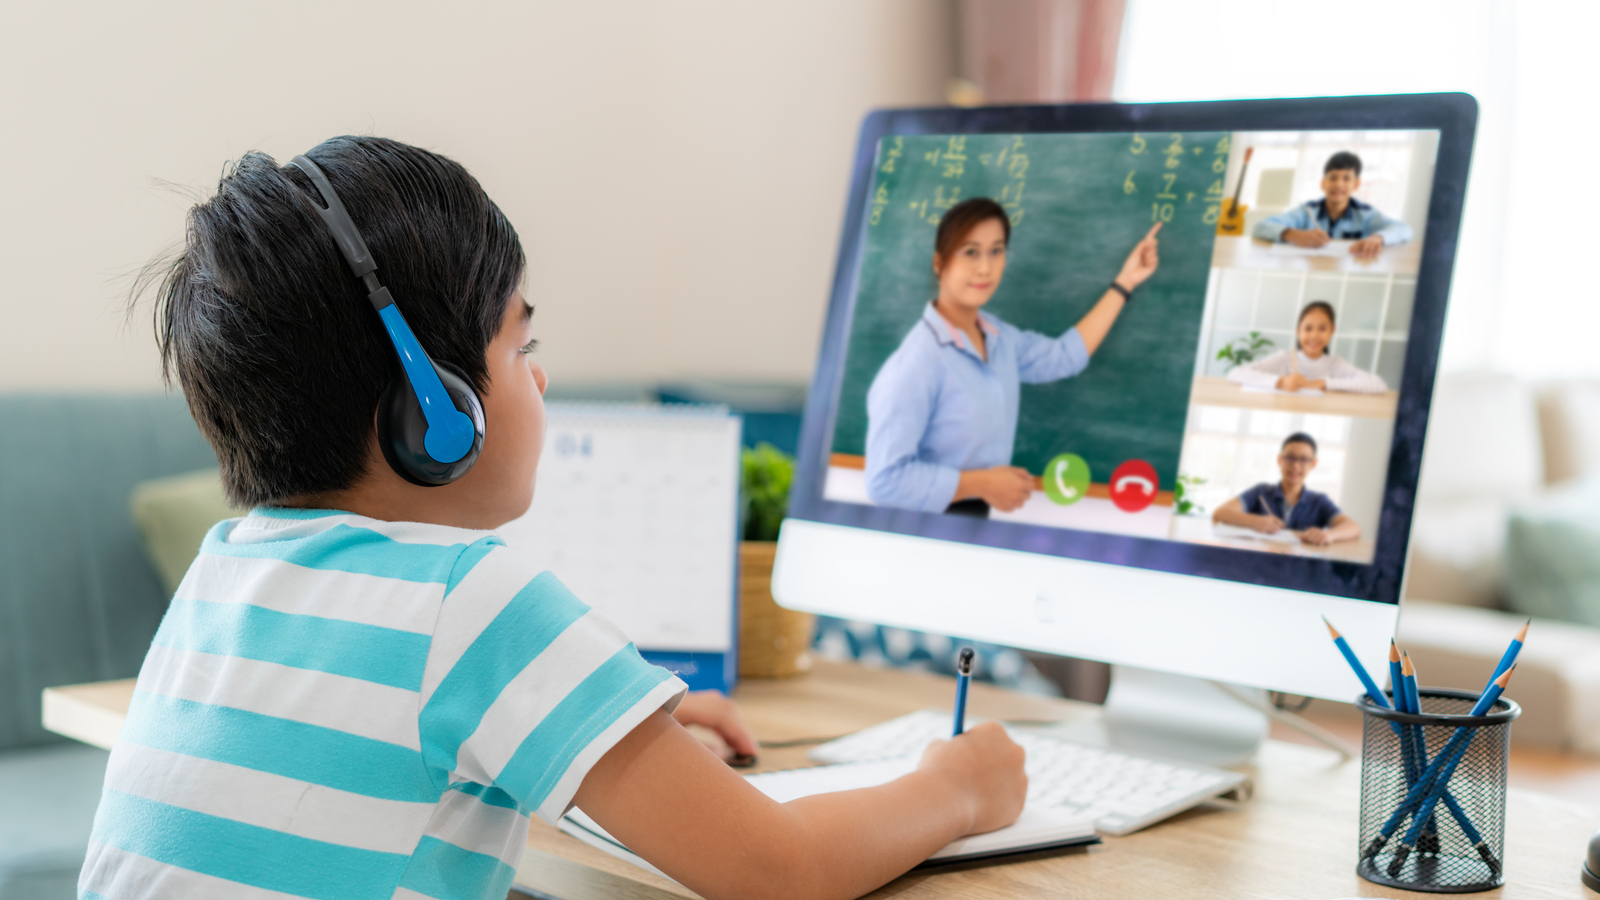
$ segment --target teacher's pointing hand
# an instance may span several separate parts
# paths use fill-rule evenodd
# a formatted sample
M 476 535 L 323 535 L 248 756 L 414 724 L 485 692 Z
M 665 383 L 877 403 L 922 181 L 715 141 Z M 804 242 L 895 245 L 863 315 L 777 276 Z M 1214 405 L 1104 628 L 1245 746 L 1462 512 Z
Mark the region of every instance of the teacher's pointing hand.
M 1151 276 L 1159 266 L 1157 235 L 1163 224 L 1158 222 L 1150 230 L 1147 234 L 1131 251 L 1116 279 L 1117 283 L 1131 291 Z

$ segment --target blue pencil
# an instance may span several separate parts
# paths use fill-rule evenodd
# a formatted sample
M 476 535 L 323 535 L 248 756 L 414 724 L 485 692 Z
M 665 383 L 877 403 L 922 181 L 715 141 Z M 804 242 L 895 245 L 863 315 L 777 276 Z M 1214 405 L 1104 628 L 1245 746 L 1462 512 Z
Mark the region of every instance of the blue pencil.
M 1391 640 L 1389 663 L 1391 679 L 1391 693 L 1393 697 L 1395 709 L 1402 712 L 1415 712 L 1409 706 L 1409 696 L 1406 690 L 1401 655 L 1394 641 Z M 1422 770 L 1417 765 L 1416 732 L 1411 726 L 1400 726 L 1393 729 L 1400 738 L 1402 750 L 1402 760 L 1408 791 Z
M 1433 809 L 1447 789 L 1449 781 L 1456 767 L 1464 757 L 1476 729 L 1459 728 L 1447 744 L 1436 761 L 1449 759 L 1448 763 L 1439 770 L 1428 785 L 1428 790 L 1417 809 L 1417 814 L 1390 863 L 1389 870 L 1391 877 L 1397 877 L 1406 859 L 1415 847 L 1423 825 L 1431 817 Z M 1471 715 L 1482 715 L 1492 708 L 1503 692 L 1515 666 L 1492 683 L 1474 707 Z M 1498 871 L 1498 864 L 1481 838 L 1476 843 L 1476 848 L 1493 870 Z
M 957 691 L 954 705 L 952 737 L 961 735 L 964 730 L 964 718 L 967 700 L 968 687 L 974 652 L 971 648 L 963 648 L 958 655 L 957 668 Z
M 1454 796 L 1446 789 L 1442 796 L 1442 800 L 1468 840 L 1497 875 L 1499 870 L 1499 861 Z M 1403 666 L 1403 678 L 1406 683 L 1406 694 L 1411 713 L 1420 713 L 1420 700 L 1414 666 L 1406 654 Z M 1426 841 L 1431 833 L 1435 846 L 1431 848 L 1419 846 L 1426 852 L 1437 852 L 1436 823 L 1430 818 L 1422 840 Z M 1426 765 L 1426 742 L 1422 739 L 1423 729 L 1419 726 L 1417 730 L 1417 747 L 1421 764 L 1419 768 Z
M 1378 687 L 1342 636 L 1324 616 L 1323 619 L 1336 645 L 1352 669 L 1361 681 L 1370 699 L 1381 708 L 1387 709 L 1392 708 L 1384 694 Z
M 1446 786 L 1475 729 L 1462 727 L 1457 729 L 1438 754 L 1422 773 L 1417 782 L 1384 825 L 1363 854 L 1368 857 L 1374 856 L 1394 833 L 1409 814 L 1415 810 L 1418 814 L 1397 852 L 1398 864 L 1391 862 L 1391 872 L 1396 871 L 1415 844 L 1416 833 L 1431 814 L 1442 788 Z M 1489 686 L 1480 697 L 1468 716 L 1482 716 L 1498 701 L 1511 675 L 1507 672 Z
M 1498 663 L 1490 680 L 1492 682 L 1511 668 L 1515 663 L 1525 641 L 1526 635 L 1531 622 L 1531 617 L 1514 638 Z

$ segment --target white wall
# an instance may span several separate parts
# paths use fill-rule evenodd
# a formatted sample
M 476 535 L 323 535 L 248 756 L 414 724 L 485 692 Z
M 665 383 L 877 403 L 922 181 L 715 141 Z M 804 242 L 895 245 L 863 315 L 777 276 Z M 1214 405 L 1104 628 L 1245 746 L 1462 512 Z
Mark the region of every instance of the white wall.
M 284 161 L 328 136 L 354 132 L 394 137 L 448 154 L 472 169 L 518 228 L 530 258 L 528 281 L 544 363 L 554 379 L 613 380 L 694 376 L 789 380 L 809 378 L 826 303 L 857 126 L 873 106 L 936 103 L 955 66 L 954 4 L 945 0 L 814 0 L 768 3 L 710 0 L 675 2 L 331 3 L 302 0 L 260 5 L 153 0 L 132 3 L 10 3 L 0 13 L 0 272 L 0 389 L 146 389 L 160 385 L 147 307 L 127 319 L 120 310 L 133 270 L 180 238 L 190 193 L 209 194 L 227 160 L 256 148 Z
M 1505 363 L 1502 318 L 1511 287 L 1502 272 L 1514 134 L 1540 133 L 1520 115 L 1518 85 L 1528 53 L 1540 54 L 1547 30 L 1531 31 L 1533 18 L 1556 20 L 1588 3 L 1515 4 L 1507 0 L 1345 0 L 1336 4 L 1266 0 L 1193 1 L 1189 0 L 1129 0 L 1115 97 L 1123 102 L 1448 91 L 1471 92 L 1480 103 L 1480 116 L 1441 359 L 1445 369 L 1469 369 Z M 1595 55 L 1577 48 L 1591 30 L 1569 22 L 1561 53 L 1551 46 L 1552 67 L 1580 65 L 1595 73 Z M 1581 134 L 1581 111 L 1591 105 L 1584 93 L 1595 81 L 1590 78 L 1549 84 L 1570 110 L 1566 134 Z M 1560 271 L 1572 287 L 1593 283 L 1569 267 Z M 1600 370 L 1600 355 L 1564 360 Z

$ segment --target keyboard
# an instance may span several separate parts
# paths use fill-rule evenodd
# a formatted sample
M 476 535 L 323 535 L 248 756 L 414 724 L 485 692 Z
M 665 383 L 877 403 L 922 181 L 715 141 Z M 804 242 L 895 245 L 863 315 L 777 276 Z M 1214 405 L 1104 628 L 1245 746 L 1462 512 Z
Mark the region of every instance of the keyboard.
M 1247 794 L 1249 778 L 1240 773 L 1075 744 L 1008 726 L 1006 733 L 1026 751 L 1025 771 L 1029 778 L 1028 804 L 1061 809 L 1095 821 L 1097 831 L 1111 835 L 1127 835 L 1206 801 L 1232 793 Z M 949 712 L 925 711 L 913 713 L 815 747 L 807 756 L 820 763 L 861 762 L 919 754 L 934 739 L 949 738 L 952 726 Z

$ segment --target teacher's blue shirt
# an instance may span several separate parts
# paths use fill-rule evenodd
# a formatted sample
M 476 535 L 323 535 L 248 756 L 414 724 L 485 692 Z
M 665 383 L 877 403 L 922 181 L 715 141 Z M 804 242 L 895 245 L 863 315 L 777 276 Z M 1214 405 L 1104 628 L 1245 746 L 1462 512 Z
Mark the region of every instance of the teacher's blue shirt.
M 869 498 L 877 505 L 941 513 L 953 500 L 960 472 L 1010 464 L 1015 443 L 1021 383 L 1043 383 L 1074 376 L 1087 366 L 1090 355 L 1076 327 L 1055 338 L 1017 328 L 982 312 L 978 322 L 984 333 L 988 360 L 982 359 L 962 332 L 945 320 L 930 303 L 917 323 L 875 376 L 867 397 L 866 479 Z

